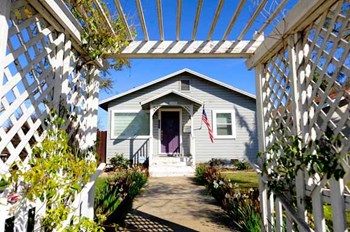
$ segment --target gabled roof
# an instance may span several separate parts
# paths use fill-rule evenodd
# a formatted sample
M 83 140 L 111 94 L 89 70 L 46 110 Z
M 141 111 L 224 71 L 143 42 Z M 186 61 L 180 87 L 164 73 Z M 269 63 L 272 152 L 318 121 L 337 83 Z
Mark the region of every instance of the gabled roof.
M 174 90 L 169 90 L 157 95 L 152 97 L 141 102 L 140 101 L 140 105 L 144 105 L 149 103 L 155 100 L 170 94 L 174 94 L 184 98 L 188 100 L 198 104 L 200 105 L 204 104 L 202 102 L 196 99 L 178 91 Z
M 122 97 L 153 85 L 171 78 L 178 75 L 182 73 L 187 73 L 191 74 L 208 81 L 220 86 L 224 87 L 228 89 L 254 99 L 255 99 L 255 95 L 249 93 L 219 81 L 199 73 L 189 69 L 186 68 L 172 73 L 160 78 L 130 90 L 116 95 L 101 101 L 100 100 L 99 106 L 104 109 L 107 110 L 108 106 L 108 103 L 112 101 Z

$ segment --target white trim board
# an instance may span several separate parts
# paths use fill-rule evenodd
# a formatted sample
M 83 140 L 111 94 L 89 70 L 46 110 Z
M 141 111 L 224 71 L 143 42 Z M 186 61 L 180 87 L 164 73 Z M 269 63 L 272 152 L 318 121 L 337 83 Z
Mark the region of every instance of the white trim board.
M 200 105 L 204 104 L 202 102 L 196 99 L 178 91 L 174 90 L 168 90 L 158 95 L 154 96 L 150 98 L 140 102 L 140 105 L 144 105 L 149 103 L 155 100 L 170 94 L 172 93 L 184 98 L 188 100 L 198 104 Z

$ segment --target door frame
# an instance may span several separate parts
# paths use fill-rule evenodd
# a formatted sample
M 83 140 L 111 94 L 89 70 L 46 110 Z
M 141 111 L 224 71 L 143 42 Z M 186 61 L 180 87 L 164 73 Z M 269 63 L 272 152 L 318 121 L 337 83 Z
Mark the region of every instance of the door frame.
M 158 111 L 159 124 L 158 131 L 158 136 L 159 140 L 158 145 L 158 154 L 161 155 L 168 155 L 168 153 L 162 153 L 161 148 L 161 124 L 162 126 L 161 119 L 162 121 L 161 114 L 162 116 L 161 112 L 179 112 L 179 143 L 180 149 L 179 154 L 182 154 L 182 129 L 181 131 L 182 125 L 182 108 L 160 108 Z

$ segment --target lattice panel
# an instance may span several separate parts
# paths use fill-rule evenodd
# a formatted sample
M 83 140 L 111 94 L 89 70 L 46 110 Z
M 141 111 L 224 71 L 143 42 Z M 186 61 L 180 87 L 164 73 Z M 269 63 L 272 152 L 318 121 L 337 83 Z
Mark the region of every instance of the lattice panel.
M 295 185 L 297 197 L 302 200 L 305 195 L 311 197 L 313 218 L 313 230 L 318 231 L 324 231 L 331 226 L 334 231 L 344 231 L 346 227 L 345 211 L 350 210 L 350 206 L 347 202 L 350 197 L 350 193 L 345 186 L 350 180 L 350 164 L 349 160 L 350 148 L 350 60 L 349 52 L 350 45 L 350 1 L 338 1 L 326 11 L 322 12 L 317 19 L 299 33 L 286 36 L 284 47 L 280 52 L 272 57 L 264 66 L 264 77 L 262 85 L 264 130 L 266 137 L 266 149 L 268 149 L 274 141 L 284 139 L 290 135 L 300 135 L 304 142 L 319 140 L 327 136 L 332 143 L 333 148 L 340 152 L 340 156 L 345 158 L 347 162 L 344 166 L 346 173 L 344 180 L 338 181 L 334 179 L 318 181 L 314 178 L 309 178 L 305 171 L 305 177 L 298 175 Z M 285 206 L 278 201 L 271 198 L 266 202 L 268 222 L 276 222 L 277 226 L 286 226 L 288 232 L 295 226 L 307 223 L 294 220 L 283 222 L 283 215 L 288 215 L 284 210 Z M 324 218 L 324 203 L 331 204 L 332 210 L 336 216 L 332 217 L 333 222 L 326 225 Z M 301 218 L 305 217 L 303 206 L 299 203 L 296 210 Z M 341 142 L 337 141 L 334 137 L 339 137 Z
M 63 33 L 59 33 L 25 0 L 12 1 L 10 17 L 8 22 L 9 30 L 6 55 L 3 59 L 4 67 L 4 76 L 0 82 L 1 87 L 0 98 L 0 152 L 1 156 L 0 165 L 0 173 L 6 173 L 13 162 L 17 160 L 28 161 L 34 144 L 41 141 L 45 135 L 45 127 L 42 122 L 46 118 L 51 109 L 58 109 L 61 116 L 63 107 L 67 109 L 66 113 L 77 120 L 68 120 L 67 125 L 70 135 L 78 141 L 78 146 L 82 148 L 93 145 L 93 136 L 96 129 L 97 123 L 98 91 L 97 73 L 91 69 L 92 65 L 81 67 L 83 60 L 78 60 L 79 54 L 73 48 L 70 42 Z M 90 69 L 89 73 L 86 68 Z
M 81 66 L 85 61 L 78 58 L 76 51 L 72 50 L 69 54 L 70 62 L 70 67 L 68 73 L 67 103 L 66 109 L 67 108 L 69 114 L 73 119 L 68 126 L 70 136 L 74 138 L 73 143 L 78 143 L 79 146 L 84 147 L 94 145 L 87 139 L 89 138 L 88 134 L 93 132 L 95 125 L 90 123 L 92 119 L 97 112 L 98 103 L 96 101 L 98 98 L 98 90 L 99 86 L 96 80 L 95 70 L 93 69 L 88 70 L 85 66 L 81 68 Z M 94 100 L 96 102 L 93 104 Z M 79 68 L 72 68 L 77 67 Z
M 27 157 L 31 152 L 31 147 L 36 143 L 42 140 L 43 129 L 42 121 L 46 116 L 49 110 L 49 102 L 53 102 L 54 83 L 56 66 L 54 65 L 55 59 L 56 47 L 60 43 L 61 39 L 53 29 L 26 1 L 15 1 L 12 5 L 9 23 L 9 31 L 6 56 L 4 60 L 4 76 L 1 82 L 1 89 L 0 138 L 1 136 L 0 148 L 2 159 L 0 163 L 1 172 L 6 172 L 8 168 L 13 162 L 19 158 L 23 161 L 28 161 Z
M 312 90 L 309 95 L 308 104 L 310 111 L 310 121 L 309 125 L 311 134 L 318 139 L 322 136 L 323 132 L 336 136 L 340 135 L 342 141 L 341 154 L 345 157 L 346 154 L 350 152 L 350 145 L 349 141 L 350 129 L 350 69 L 349 43 L 350 37 L 350 6 L 348 1 L 340 1 L 327 11 L 305 31 L 304 46 L 308 48 L 307 61 L 310 67 L 311 74 L 307 81 L 307 85 L 312 86 Z
M 265 107 L 263 116 L 265 121 L 266 135 L 274 135 L 272 136 L 268 136 L 269 140 L 267 141 L 267 145 L 271 144 L 277 139 L 284 139 L 281 128 L 286 132 L 291 132 L 292 128 L 291 97 L 290 89 L 289 70 L 288 51 L 282 50 L 267 63 L 265 67 L 266 78 L 262 88 L 266 91 L 263 96 L 263 103 Z

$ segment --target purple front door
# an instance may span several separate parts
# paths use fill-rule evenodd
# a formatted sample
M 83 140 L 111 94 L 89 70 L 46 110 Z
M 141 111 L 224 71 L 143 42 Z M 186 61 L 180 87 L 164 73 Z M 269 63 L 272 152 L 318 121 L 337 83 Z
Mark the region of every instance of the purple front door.
M 162 111 L 161 114 L 161 153 L 165 153 L 169 154 L 178 153 L 180 152 L 180 146 L 179 125 L 179 112 L 177 111 Z

